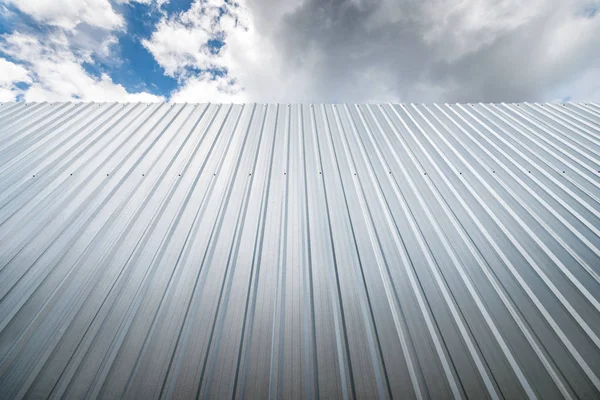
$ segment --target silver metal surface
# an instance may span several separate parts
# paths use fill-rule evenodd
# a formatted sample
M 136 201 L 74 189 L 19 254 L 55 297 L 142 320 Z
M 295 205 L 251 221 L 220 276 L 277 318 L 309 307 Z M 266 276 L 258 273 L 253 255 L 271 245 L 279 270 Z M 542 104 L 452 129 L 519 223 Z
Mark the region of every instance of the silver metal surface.
M 242 398 L 599 398 L 600 390 L 600 105 L 590 104 L 356 105 L 273 105 L 4 103 L 0 107 L 0 398 Z

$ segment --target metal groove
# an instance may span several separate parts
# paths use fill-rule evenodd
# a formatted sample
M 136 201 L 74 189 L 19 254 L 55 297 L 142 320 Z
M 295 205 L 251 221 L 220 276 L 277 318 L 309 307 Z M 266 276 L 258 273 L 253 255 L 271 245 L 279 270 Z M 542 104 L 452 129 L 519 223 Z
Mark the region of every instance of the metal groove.
M 494 398 L 600 398 L 600 106 L 593 103 L 540 104 L 350 105 L 261 105 L 69 103 L 0 103 L 0 399 L 27 398 Z

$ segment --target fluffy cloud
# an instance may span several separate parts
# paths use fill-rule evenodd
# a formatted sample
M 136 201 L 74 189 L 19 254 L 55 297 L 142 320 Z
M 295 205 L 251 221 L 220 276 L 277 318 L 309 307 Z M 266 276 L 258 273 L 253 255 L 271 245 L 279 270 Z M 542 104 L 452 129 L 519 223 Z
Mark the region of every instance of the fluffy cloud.
M 81 23 L 85 23 L 91 26 L 100 27 L 106 29 L 112 29 L 122 27 L 124 18 L 115 12 L 109 0 L 29 0 L 2 0 L 6 3 L 17 7 L 20 11 L 29 15 L 39 22 L 45 23 L 67 29 L 73 29 Z
M 21 66 L 13 63 L 3 58 L 0 58 L 0 102 L 14 101 L 19 93 L 20 89 L 15 85 L 18 83 L 31 83 L 31 78 L 27 70 Z
M 250 101 L 245 94 L 244 90 L 235 82 L 223 77 L 215 77 L 208 73 L 202 73 L 187 80 L 185 84 L 171 95 L 171 101 L 176 102 L 202 102 L 225 103 L 242 103 Z
M 600 102 L 600 66 L 589 70 L 584 73 L 566 82 L 553 92 L 554 96 L 551 100 L 558 101 L 575 101 L 582 102 L 591 101 Z
M 161 20 L 151 37 L 143 42 L 167 75 L 178 78 L 182 86 L 172 94 L 171 101 L 217 101 L 228 102 L 261 101 L 253 82 L 263 82 L 265 78 L 271 80 L 263 89 L 271 92 L 274 97 L 292 90 L 306 90 L 306 88 L 295 87 L 288 76 L 277 76 L 273 74 L 281 68 L 281 60 L 279 56 L 274 56 L 270 53 L 276 50 L 271 42 L 258 35 L 254 29 L 254 16 L 244 3 L 221 0 L 196 0 L 187 11 Z
M 67 36 L 63 33 L 55 33 L 46 37 L 43 42 L 36 36 L 16 32 L 9 35 L 3 36 L 0 45 L 0 51 L 23 64 L 5 63 L 0 63 L 0 70 L 4 76 L 6 81 L 5 85 L 12 85 L 13 100 L 16 94 L 21 94 L 26 101 L 62 101 L 73 100 L 96 101 L 160 101 L 164 98 L 145 93 L 130 93 L 121 85 L 113 83 L 107 75 L 103 74 L 99 77 L 95 77 L 88 74 L 82 65 L 86 61 L 91 61 L 89 54 L 85 52 L 78 54 L 71 50 Z M 29 83 L 28 87 L 22 90 L 14 87 L 15 82 L 24 82 Z M 7 75 L 7 71 L 14 71 L 11 76 Z
M 179 78 L 183 86 L 175 94 L 186 93 L 186 99 L 203 101 L 213 95 L 235 100 L 295 102 L 438 101 L 527 101 L 550 100 L 574 95 L 575 87 L 564 83 L 578 81 L 579 76 L 591 76 L 600 66 L 596 49 L 600 48 L 600 15 L 596 15 L 600 4 L 582 0 L 534 0 L 524 3 L 517 0 L 244 0 L 238 1 L 196 0 L 185 13 L 163 18 L 145 45 L 168 75 Z M 209 39 L 225 43 L 217 52 L 210 48 Z M 227 72 L 226 79 L 215 79 L 210 71 Z
M 150 10 L 162 16 L 142 43 L 166 75 L 177 80 L 178 86 L 169 96 L 172 101 L 250 102 L 399 102 L 553 101 L 557 99 L 600 100 L 598 82 L 600 63 L 600 0 L 594 0 L 360 0 L 193 0 L 188 9 L 170 15 L 159 7 L 169 0 L 0 0 L 45 25 L 42 31 L 19 30 L 0 36 L 0 51 L 8 58 L 0 66 L 0 74 L 7 71 L 0 87 L 0 99 L 20 97 L 29 100 L 163 100 L 149 93 L 130 93 L 105 74 L 88 74 L 83 63 L 116 64 L 117 37 L 127 30 L 127 22 L 119 12 L 130 2 L 153 4 Z
M 29 15 L 37 21 L 70 30 L 74 29 L 80 24 L 84 24 L 109 30 L 123 27 L 124 23 L 123 17 L 115 11 L 109 0 L 0 0 L 2 2 L 14 6 L 24 13 Z M 118 3 L 133 3 L 133 2 L 149 4 L 155 0 L 117 0 Z
M 243 15 L 240 5 L 221 0 L 203 0 L 192 3 L 188 11 L 169 17 L 165 17 L 157 25 L 156 29 L 150 38 L 142 42 L 164 70 L 167 75 L 184 79 L 199 70 L 217 69 L 224 66 L 217 52 L 211 44 L 211 40 L 220 41 L 230 34 L 237 23 L 242 23 L 237 19 Z M 193 80 L 202 79 L 202 73 Z
M 211 66 L 210 50 L 208 44 L 211 34 L 202 28 L 187 28 L 183 23 L 175 23 L 172 20 L 168 21 L 161 21 L 156 32 L 152 36 L 151 40 L 144 40 L 143 44 L 153 55 L 157 61 L 163 68 L 166 74 L 173 77 L 185 74 L 186 68 L 190 66 L 208 68 Z
M 535 19 L 545 15 L 552 1 L 532 0 L 525 2 L 514 0 L 476 1 L 472 0 L 449 2 L 441 0 L 432 0 L 423 2 L 419 15 L 423 28 L 423 38 L 425 43 L 438 45 L 438 49 L 448 60 L 454 60 L 494 43 L 498 39 L 532 23 Z
M 125 29 L 123 17 L 115 11 L 109 0 L 30 0 L 26 1 L 10 0 L 0 0 L 10 7 L 28 15 L 42 24 L 42 28 L 28 26 L 18 19 L 18 15 L 5 6 L 3 16 L 8 21 L 25 31 L 18 29 L 0 36 L 0 52 L 11 60 L 0 59 L 0 100 L 11 101 L 17 99 L 23 99 L 27 101 L 163 101 L 164 97 L 143 92 L 139 93 L 130 93 L 121 84 L 115 84 L 107 74 L 92 75 L 84 68 L 84 64 L 93 65 L 99 60 L 114 65 L 120 61 L 113 51 L 118 42 L 114 32 Z M 121 2 L 147 2 L 152 0 L 123 0 Z
M 31 78 L 28 72 L 25 68 L 20 65 L 15 64 L 3 58 L 0 58 L 0 70 L 3 73 L 0 73 L 0 86 L 12 85 L 14 83 L 24 82 L 27 83 L 31 82 Z

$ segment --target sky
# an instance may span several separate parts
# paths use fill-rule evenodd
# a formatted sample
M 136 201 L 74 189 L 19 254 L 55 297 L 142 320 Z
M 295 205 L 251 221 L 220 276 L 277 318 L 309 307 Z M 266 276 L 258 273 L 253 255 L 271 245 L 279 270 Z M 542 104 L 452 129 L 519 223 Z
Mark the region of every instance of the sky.
M 600 101 L 600 0 L 107 0 L 0 0 L 0 101 L 77 101 L 259 103 L 504 102 Z

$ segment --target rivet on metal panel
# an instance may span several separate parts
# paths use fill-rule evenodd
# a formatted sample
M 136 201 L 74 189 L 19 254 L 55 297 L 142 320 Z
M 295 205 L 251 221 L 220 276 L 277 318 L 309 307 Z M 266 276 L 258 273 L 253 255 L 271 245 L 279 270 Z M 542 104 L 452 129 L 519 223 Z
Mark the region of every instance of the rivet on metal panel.
M 107 172 L 106 176 L 108 177 L 109 175 Z
M 321 170 L 320 172 L 319 170 L 319 174 L 322 174 Z
M 566 171 L 562 171 L 563 175 Z
M 493 172 L 495 175 L 495 170 Z
M 142 176 L 144 176 L 146 175 L 142 173 Z
M 72 172 L 70 175 L 71 176 L 73 176 Z
M 35 177 L 35 175 L 32 176 Z
M 216 173 L 213 173 L 213 176 L 216 176 Z
M 424 171 L 424 175 L 427 175 L 426 171 L 425 173 Z
M 182 174 L 178 174 L 179 178 L 181 175 Z
M 462 175 L 462 172 L 460 172 L 460 175 Z
M 528 171 L 528 173 L 531 173 L 531 171 Z
M 253 175 L 251 174 L 253 173 L 249 173 L 249 176 Z
M 389 174 L 392 174 L 392 171 L 389 171 Z
M 354 177 L 355 176 L 358 174 L 354 173 Z

